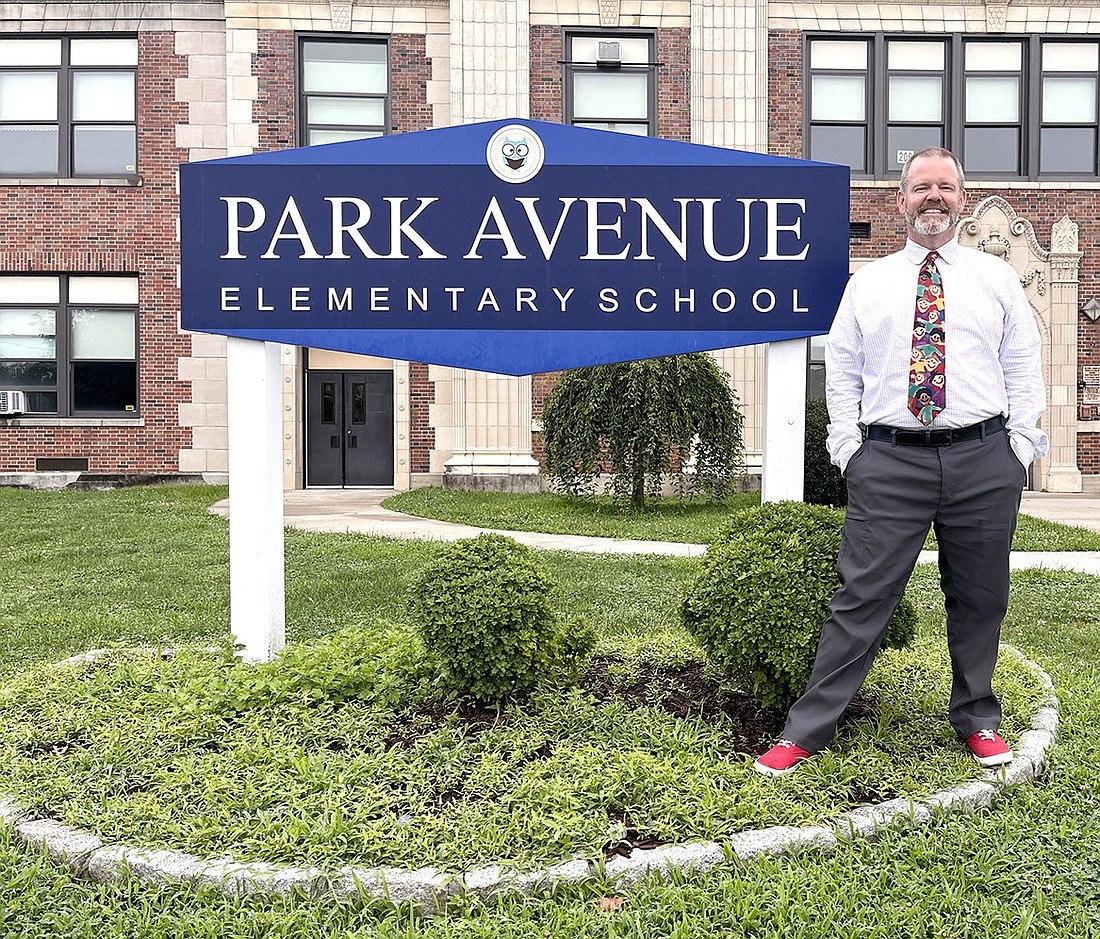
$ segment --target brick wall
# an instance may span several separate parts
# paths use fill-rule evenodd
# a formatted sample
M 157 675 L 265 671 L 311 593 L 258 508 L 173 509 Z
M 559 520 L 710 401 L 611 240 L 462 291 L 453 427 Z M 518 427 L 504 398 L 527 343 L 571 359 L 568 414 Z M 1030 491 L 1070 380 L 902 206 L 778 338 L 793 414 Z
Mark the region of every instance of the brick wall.
M 1077 189 L 1019 189 L 1001 190 L 990 187 L 976 187 L 968 190 L 968 203 L 972 208 L 989 195 L 1002 195 L 1020 216 L 1031 222 L 1041 245 L 1049 246 L 1052 225 L 1067 215 L 1079 225 L 1079 244 L 1083 253 L 1080 269 L 1080 302 L 1100 296 L 1100 211 L 1100 191 Z M 784 156 L 803 158 L 802 121 L 802 34 L 795 30 L 770 30 L 769 151 Z M 877 257 L 898 249 L 904 240 L 904 224 L 897 211 L 894 188 L 857 188 L 852 191 L 851 220 L 871 223 L 870 238 L 852 242 L 852 257 Z M 1079 316 L 1078 366 L 1100 365 L 1100 324 L 1089 323 L 1084 316 Z M 1100 474 L 1100 421 L 1095 435 L 1078 435 L 1078 466 L 1084 475 Z M 1098 406 L 1081 404 L 1079 391 L 1079 419 L 1095 419 Z
M 295 65 L 295 40 L 293 31 L 261 30 L 257 36 L 257 50 L 254 60 L 254 73 L 257 79 L 257 100 L 253 114 L 258 127 L 259 151 L 288 149 L 297 146 L 296 130 Z
M 391 120 L 393 133 L 418 131 L 432 127 L 432 109 L 427 100 L 427 86 L 431 76 L 431 62 L 427 56 L 425 36 L 416 34 L 394 34 L 390 38 L 391 84 Z M 435 446 L 435 429 L 429 423 L 430 406 L 435 403 L 435 383 L 428 378 L 429 366 L 414 362 L 410 367 L 410 415 L 409 464 L 411 473 L 430 473 L 430 455 Z
M 178 211 L 175 184 L 176 167 L 187 155 L 175 147 L 175 126 L 187 121 L 187 106 L 175 103 L 175 79 L 187 77 L 186 61 L 174 53 L 174 35 L 169 32 L 139 33 L 138 98 L 138 162 L 141 186 L 37 185 L 0 186 L 0 217 L 6 237 L 0 239 L 0 272 L 138 274 L 140 315 L 138 333 L 140 421 L 128 426 L 0 426 L 0 473 L 34 472 L 36 457 L 88 457 L 89 473 L 171 474 L 178 472 L 179 450 L 191 446 L 191 430 L 178 427 L 178 406 L 190 399 L 190 385 L 177 379 L 177 359 L 189 354 L 190 338 L 177 332 L 179 296 L 175 278 L 179 257 L 175 228 Z

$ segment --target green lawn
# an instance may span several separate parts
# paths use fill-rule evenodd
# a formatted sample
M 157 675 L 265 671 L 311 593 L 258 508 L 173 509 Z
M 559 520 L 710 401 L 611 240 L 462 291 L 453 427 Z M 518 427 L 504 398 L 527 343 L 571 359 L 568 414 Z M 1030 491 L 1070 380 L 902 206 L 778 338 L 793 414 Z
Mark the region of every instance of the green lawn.
M 503 530 L 593 535 L 618 538 L 708 544 L 728 525 L 728 516 L 735 511 L 759 504 L 759 493 L 741 493 L 719 502 L 703 499 L 661 499 L 642 511 L 601 498 L 576 498 L 549 493 L 531 494 L 475 492 L 423 487 L 386 498 L 383 506 L 410 515 Z M 1013 546 L 1017 551 L 1100 551 L 1100 532 L 1021 515 Z M 935 541 L 930 535 L 929 548 L 935 548 Z
M 599 882 L 563 889 L 551 897 L 512 897 L 490 904 L 464 899 L 434 919 L 362 904 L 333 907 L 286 901 L 235 900 L 142 884 L 102 886 L 80 881 L 0 833 L 0 935 L 7 937 L 318 937 L 627 936 L 956 937 L 1093 936 L 1100 895 L 1100 799 L 1095 758 L 1100 742 L 1100 586 L 1094 577 L 1047 571 L 1018 572 L 1004 638 L 1050 671 L 1062 700 L 1063 734 L 1043 783 L 1016 788 L 989 811 L 943 818 L 916 832 L 886 832 L 875 843 L 853 842 L 834 851 L 741 864 L 667 884 L 653 881 L 629 892 L 618 909 L 602 913 L 599 900 L 609 890 Z M 225 522 L 204 510 L 225 492 L 201 487 L 87 493 L 42 493 L 0 489 L 0 667 L 8 673 L 102 644 L 212 642 L 225 636 L 227 613 L 227 542 Z M 308 639 L 402 615 L 404 585 L 434 549 L 432 545 L 287 532 L 288 631 L 292 639 Z M 559 601 L 562 611 L 590 617 L 605 642 L 658 646 L 675 632 L 673 597 L 697 561 L 654 558 L 583 558 L 546 554 L 555 578 L 569 586 Z M 919 568 L 912 587 L 926 638 L 942 633 L 943 612 L 932 569 Z

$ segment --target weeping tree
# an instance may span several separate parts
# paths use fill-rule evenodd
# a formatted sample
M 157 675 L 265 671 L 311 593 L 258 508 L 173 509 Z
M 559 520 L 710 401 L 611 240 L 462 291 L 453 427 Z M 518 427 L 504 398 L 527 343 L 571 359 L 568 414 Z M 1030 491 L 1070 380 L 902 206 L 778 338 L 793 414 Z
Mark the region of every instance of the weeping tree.
M 743 414 L 725 373 L 704 352 L 676 356 L 566 370 L 544 403 L 543 420 L 546 468 L 558 489 L 577 495 L 591 492 L 599 472 L 609 472 L 611 496 L 641 509 L 647 496 L 659 495 L 664 477 L 676 479 L 681 492 L 701 492 L 720 497 L 730 493 L 743 470 Z

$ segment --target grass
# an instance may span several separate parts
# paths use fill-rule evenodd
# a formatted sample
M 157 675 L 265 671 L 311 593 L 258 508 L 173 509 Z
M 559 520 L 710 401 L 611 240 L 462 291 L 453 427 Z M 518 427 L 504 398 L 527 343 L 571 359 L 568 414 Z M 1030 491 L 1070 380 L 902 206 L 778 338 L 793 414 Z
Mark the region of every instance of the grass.
M 577 498 L 549 493 L 530 494 L 475 492 L 423 487 L 392 496 L 383 501 L 385 507 L 405 514 L 503 530 L 605 536 L 614 538 L 709 544 L 728 525 L 729 514 L 759 504 L 759 493 L 740 493 L 722 501 L 700 499 L 657 501 L 642 512 L 604 498 Z M 1019 551 L 1100 551 L 1100 532 L 1020 515 L 1013 548 Z M 935 538 L 930 535 L 928 548 L 935 549 Z
M 852 842 L 833 851 L 733 865 L 700 877 L 645 882 L 612 911 L 602 912 L 599 900 L 614 889 L 598 882 L 562 889 L 550 897 L 514 897 L 490 904 L 467 897 L 436 918 L 364 904 L 320 908 L 295 901 L 237 900 L 142 884 L 98 885 L 78 880 L 0 833 L 0 935 L 7 937 L 321 937 L 644 937 L 765 936 L 958 937 L 1095 936 L 1100 873 L 1095 847 L 1100 834 L 1100 798 L 1094 779 L 1100 739 L 1100 592 L 1095 577 L 1050 571 L 1017 571 L 1004 637 L 1051 672 L 1062 699 L 1063 732 L 1042 785 L 1018 787 L 990 811 L 945 817 L 916 832 L 886 832 L 875 843 Z M 203 510 L 222 493 L 207 488 L 52 494 L 0 490 L 0 516 L 6 536 L 0 550 L 0 664 L 8 673 L 105 643 L 216 641 L 226 633 L 226 524 Z M 401 587 L 432 547 L 359 538 L 288 533 L 288 625 L 291 638 L 313 639 L 345 627 L 398 617 Z M 570 599 L 559 599 L 563 609 L 589 610 L 604 638 L 626 634 L 637 647 L 661 644 L 674 628 L 665 600 L 694 563 L 652 558 L 591 558 L 579 566 L 568 555 L 547 555 L 557 578 L 568 578 Z M 912 584 L 926 638 L 942 633 L 942 603 L 935 590 L 935 571 L 921 567 Z

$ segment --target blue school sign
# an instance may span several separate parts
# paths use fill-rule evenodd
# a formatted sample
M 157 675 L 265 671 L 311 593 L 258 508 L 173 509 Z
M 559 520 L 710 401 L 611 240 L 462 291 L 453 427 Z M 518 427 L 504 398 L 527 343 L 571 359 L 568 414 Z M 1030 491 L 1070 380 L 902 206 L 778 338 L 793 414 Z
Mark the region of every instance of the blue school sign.
M 846 167 L 526 120 L 506 120 L 190 164 L 181 167 L 182 326 L 190 330 L 519 375 L 548 370 L 803 337 L 827 331 L 848 276 L 849 179 Z

